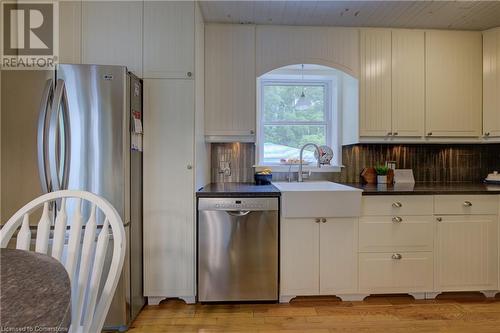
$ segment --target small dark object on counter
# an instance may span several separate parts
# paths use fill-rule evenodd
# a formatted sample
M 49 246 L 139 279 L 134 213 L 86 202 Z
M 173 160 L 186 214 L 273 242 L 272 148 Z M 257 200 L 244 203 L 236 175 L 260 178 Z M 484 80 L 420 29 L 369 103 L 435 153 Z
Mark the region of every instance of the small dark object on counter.
M 367 184 L 376 184 L 377 182 L 377 174 L 375 170 L 375 168 L 364 168 L 362 171 L 362 173 L 360 175 L 362 179 L 362 183 Z
M 272 174 L 257 174 L 257 172 L 254 176 L 255 181 L 256 185 L 270 185 L 272 180 Z

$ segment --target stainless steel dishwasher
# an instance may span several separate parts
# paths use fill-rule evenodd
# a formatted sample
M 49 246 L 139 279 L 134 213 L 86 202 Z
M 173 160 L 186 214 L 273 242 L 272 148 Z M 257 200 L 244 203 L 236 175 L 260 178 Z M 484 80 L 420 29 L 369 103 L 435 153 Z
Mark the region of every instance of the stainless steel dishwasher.
M 277 197 L 227 198 L 200 198 L 198 202 L 198 300 L 202 302 L 225 301 L 274 301 L 278 299 L 278 213 L 279 203 Z

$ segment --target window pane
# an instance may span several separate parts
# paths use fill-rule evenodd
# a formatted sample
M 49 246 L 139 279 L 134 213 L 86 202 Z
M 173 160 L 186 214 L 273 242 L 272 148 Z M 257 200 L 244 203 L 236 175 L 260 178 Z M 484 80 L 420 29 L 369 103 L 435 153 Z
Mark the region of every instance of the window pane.
M 279 121 L 325 121 L 324 98 L 325 91 L 324 86 L 311 86 L 291 85 L 265 85 L 263 93 L 264 111 L 264 122 Z M 306 97 L 311 101 L 312 106 L 305 110 L 297 110 L 295 107 L 296 100 L 301 96 L 303 90 Z
M 299 158 L 300 148 L 306 143 L 314 143 L 318 145 L 326 145 L 326 125 L 264 125 L 264 152 L 263 156 L 265 164 L 279 164 L 281 159 Z M 304 152 L 303 159 L 309 162 L 315 162 L 314 155 L 314 147 L 307 147 Z

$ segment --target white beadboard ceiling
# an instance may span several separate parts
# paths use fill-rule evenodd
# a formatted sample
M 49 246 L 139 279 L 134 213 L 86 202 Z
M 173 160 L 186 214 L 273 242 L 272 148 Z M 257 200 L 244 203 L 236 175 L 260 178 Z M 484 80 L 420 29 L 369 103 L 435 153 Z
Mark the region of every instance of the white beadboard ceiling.
M 316 1 L 310 0 L 304 1 L 220 1 L 202 0 L 200 3 L 205 22 L 270 24 L 283 25 L 341 26 L 348 27 L 377 27 L 424 28 L 470 30 L 483 30 L 500 26 L 500 1 L 330 1 Z

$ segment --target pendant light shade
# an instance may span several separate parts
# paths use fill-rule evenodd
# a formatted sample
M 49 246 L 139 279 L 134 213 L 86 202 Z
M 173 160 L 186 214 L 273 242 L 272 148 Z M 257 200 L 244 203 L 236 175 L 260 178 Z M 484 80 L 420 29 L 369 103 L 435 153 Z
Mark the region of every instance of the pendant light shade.
M 295 100 L 295 109 L 302 111 L 308 109 L 312 106 L 312 103 L 310 99 L 306 97 L 304 90 L 301 95 L 298 99 Z
M 294 104 L 295 109 L 302 111 L 308 109 L 313 105 L 312 101 L 308 98 L 307 98 L 305 94 L 304 87 L 302 87 L 302 92 L 300 96 L 300 97 L 295 100 L 295 106 Z M 304 81 L 304 64 L 302 64 L 302 81 Z

